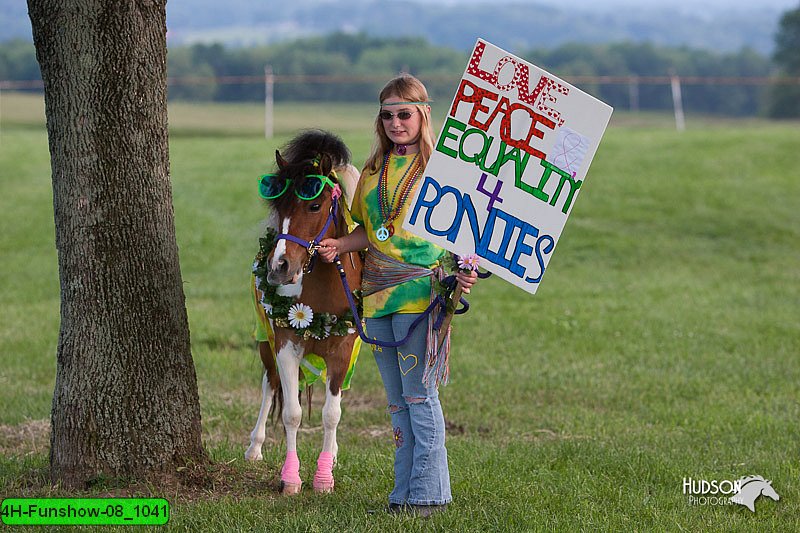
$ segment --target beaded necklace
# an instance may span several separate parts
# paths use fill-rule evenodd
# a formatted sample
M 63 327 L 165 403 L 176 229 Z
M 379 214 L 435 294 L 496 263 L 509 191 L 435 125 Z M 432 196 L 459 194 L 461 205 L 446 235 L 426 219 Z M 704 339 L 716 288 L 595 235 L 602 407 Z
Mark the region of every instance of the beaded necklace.
M 419 153 L 415 154 L 414 158 L 395 188 L 390 202 L 388 192 L 388 171 L 390 152 L 386 152 L 384 159 L 378 184 L 379 205 L 383 222 L 375 233 L 378 241 L 385 241 L 394 234 L 394 228 L 392 223 L 399 215 L 409 197 L 414 184 L 422 169 L 417 160 Z M 415 171 L 410 174 L 412 167 Z

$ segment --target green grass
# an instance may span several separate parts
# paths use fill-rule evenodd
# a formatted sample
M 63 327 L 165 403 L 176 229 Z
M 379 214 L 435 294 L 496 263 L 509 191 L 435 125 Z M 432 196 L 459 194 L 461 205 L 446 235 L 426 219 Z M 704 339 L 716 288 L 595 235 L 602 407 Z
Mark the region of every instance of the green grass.
M 390 431 L 380 380 L 369 352 L 362 352 L 353 387 L 344 397 L 336 494 L 282 499 L 274 491 L 284 449 L 279 425 L 270 429 L 263 463 L 248 464 L 241 459 L 258 410 L 260 369 L 249 335 L 251 322 L 247 282 L 264 211 L 254 192 L 255 177 L 271 165 L 273 152 L 297 128 L 321 125 L 341 132 L 360 163 L 369 149 L 372 106 L 314 105 L 276 108 L 276 139 L 262 139 L 257 106 L 172 106 L 170 148 L 177 231 L 201 401 L 205 444 L 215 461 L 226 466 L 237 490 L 175 499 L 169 530 L 404 531 L 438 530 L 788 531 L 800 528 L 800 469 L 797 458 L 800 381 L 800 242 L 799 124 L 688 118 L 688 131 L 676 133 L 666 117 L 615 115 L 539 291 L 533 297 L 494 277 L 481 283 L 471 296 L 472 312 L 456 319 L 450 385 L 442 390 L 454 497 L 452 509 L 428 522 L 365 512 L 383 505 L 392 484 Z M 59 314 L 59 295 L 47 143 L 35 102 L 3 94 L 0 112 L 0 361 L 0 497 L 61 492 L 41 486 L 48 460 L 46 427 L 53 385 Z M 682 478 L 731 480 L 751 473 L 771 479 L 782 500 L 758 499 L 755 514 L 740 506 L 689 506 L 682 492 Z M 310 422 L 305 421 L 299 440 L 302 476 L 310 481 L 322 436 L 317 402 Z

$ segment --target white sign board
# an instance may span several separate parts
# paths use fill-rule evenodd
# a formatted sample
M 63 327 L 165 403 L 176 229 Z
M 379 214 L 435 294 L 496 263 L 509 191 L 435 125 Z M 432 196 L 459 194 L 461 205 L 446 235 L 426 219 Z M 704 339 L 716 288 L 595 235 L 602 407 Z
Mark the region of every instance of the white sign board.
M 460 83 L 432 155 L 417 188 L 403 228 L 458 255 L 478 254 L 482 267 L 531 293 L 536 292 L 611 115 L 611 107 L 541 69 L 483 40 L 478 40 Z

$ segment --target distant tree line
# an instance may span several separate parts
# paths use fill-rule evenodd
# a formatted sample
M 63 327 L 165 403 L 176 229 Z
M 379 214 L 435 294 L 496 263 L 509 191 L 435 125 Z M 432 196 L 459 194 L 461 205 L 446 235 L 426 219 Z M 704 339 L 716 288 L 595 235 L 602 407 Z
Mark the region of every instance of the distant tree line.
M 279 81 L 274 88 L 275 101 L 374 101 L 386 80 L 403 70 L 425 78 L 451 77 L 450 83 L 427 83 L 435 98 L 452 97 L 453 82 L 463 71 L 467 57 L 466 53 L 435 46 L 420 38 L 377 38 L 362 34 L 335 33 L 330 35 L 264 46 L 244 48 L 226 48 L 219 44 L 190 46 L 170 49 L 168 57 L 170 75 L 178 78 L 188 76 L 213 76 L 234 81 L 212 87 L 198 84 L 174 85 L 170 88 L 170 96 L 177 98 L 208 98 L 219 101 L 264 100 L 264 83 L 235 83 L 236 76 L 263 76 L 265 65 L 270 65 Z M 310 76 L 318 81 L 280 82 L 281 77 Z
M 254 48 L 226 48 L 220 45 L 199 45 L 169 50 L 170 75 L 177 77 L 190 76 L 227 77 L 263 75 L 264 65 L 270 65 L 275 75 L 280 77 L 303 75 L 319 77 L 319 81 L 275 83 L 274 100 L 373 101 L 384 81 L 401 71 L 411 72 L 425 81 L 433 98 L 439 101 L 450 101 L 458 78 L 464 71 L 468 53 L 435 46 L 420 38 L 378 38 L 362 35 L 337 33 L 326 36 Z M 686 48 L 666 48 L 648 44 L 621 43 L 602 45 L 570 44 L 551 49 L 526 50 L 516 54 L 566 80 L 573 76 L 666 77 L 673 71 L 681 76 L 718 77 L 767 77 L 773 67 L 769 59 L 747 48 L 733 54 L 719 54 Z M 689 85 L 682 89 L 686 110 L 737 116 L 754 115 L 762 112 L 765 87 L 756 85 Z M 581 88 L 615 107 L 626 109 L 633 103 L 641 109 L 671 109 L 672 99 L 668 82 L 657 85 L 643 83 L 633 87 L 623 81 L 610 84 L 579 83 Z M 264 98 L 263 84 L 250 82 L 241 84 L 229 83 L 214 86 L 205 84 L 172 86 L 170 94 L 173 98 L 210 99 L 221 101 L 259 100 Z
M 37 80 L 41 80 L 41 76 L 39 66 L 36 59 L 35 50 L 33 43 L 29 41 L 21 39 L 14 39 L 0 44 L 0 80 L 22 81 Z
M 325 36 L 248 48 L 201 44 L 170 48 L 168 55 L 168 73 L 174 81 L 169 90 L 170 99 L 218 101 L 263 101 L 265 88 L 261 79 L 266 65 L 270 65 L 278 81 L 274 86 L 274 101 L 373 101 L 384 81 L 401 71 L 411 72 L 424 80 L 435 100 L 449 102 L 454 90 L 454 84 L 465 68 L 468 53 L 433 45 L 421 38 L 381 38 L 360 34 L 333 33 Z M 666 77 L 673 73 L 683 77 L 714 77 L 717 83 L 683 85 L 684 108 L 688 111 L 735 116 L 794 116 L 792 109 L 797 107 L 797 85 L 787 84 L 774 87 L 737 82 L 737 78 L 763 78 L 771 75 L 798 76 L 800 72 L 796 40 L 800 30 L 800 13 L 799 9 L 785 13 L 776 42 L 775 61 L 747 48 L 735 53 L 716 53 L 697 49 L 661 47 L 646 43 L 568 44 L 555 48 L 516 51 L 518 55 L 562 78 L 606 76 L 616 78 L 613 83 L 579 82 L 580 88 L 620 109 L 662 110 L 672 108 L 670 85 L 665 81 L 655 84 L 646 82 L 653 77 Z M 39 75 L 32 44 L 15 39 L 0 45 L 0 80 L 36 79 Z M 642 77 L 642 83 L 628 83 L 624 77 Z
M 777 76 L 778 81 L 787 81 L 787 79 L 800 77 L 800 5 L 796 8 L 785 12 L 779 22 L 779 26 L 775 38 L 775 51 L 773 57 L 775 63 L 779 69 Z M 767 99 L 767 115 L 776 118 L 800 118 L 800 84 L 794 83 L 777 83 L 772 86 Z
M 522 55 L 527 60 L 565 79 L 578 76 L 596 76 L 642 78 L 641 83 L 619 81 L 607 84 L 580 83 L 580 88 L 619 109 L 637 108 L 651 110 L 671 109 L 673 105 L 671 90 L 667 78 L 674 73 L 682 78 L 705 77 L 731 80 L 736 78 L 767 77 L 772 69 L 771 60 L 746 47 L 737 53 L 717 54 L 708 51 L 686 48 L 665 48 L 646 43 L 617 43 L 601 45 L 569 44 L 550 50 L 533 50 Z M 755 115 L 761 112 L 765 86 L 723 82 L 708 84 L 684 84 L 682 88 L 683 103 L 686 110 L 715 114 L 738 116 Z M 662 78 L 655 83 L 647 83 L 652 78 Z

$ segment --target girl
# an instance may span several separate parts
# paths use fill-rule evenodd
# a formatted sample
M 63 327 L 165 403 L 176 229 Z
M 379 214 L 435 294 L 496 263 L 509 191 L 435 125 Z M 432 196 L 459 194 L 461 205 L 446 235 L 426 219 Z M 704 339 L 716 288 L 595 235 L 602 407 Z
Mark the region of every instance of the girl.
M 428 306 L 431 298 L 431 274 L 446 251 L 404 230 L 401 226 L 408 210 L 411 198 L 434 147 L 427 90 L 419 80 L 410 75 L 404 74 L 388 82 L 380 94 L 380 109 L 375 122 L 376 141 L 362 172 L 353 200 L 352 215 L 358 226 L 344 238 L 323 240 L 319 252 L 323 260 L 330 261 L 338 254 L 367 248 L 363 285 L 363 313 L 368 337 L 382 341 L 398 341 L 406 337 L 411 325 Z M 394 349 L 373 344 L 373 352 L 386 391 L 395 444 L 394 488 L 389 497 L 389 512 L 409 510 L 421 516 L 427 516 L 446 507 L 452 498 L 445 445 L 445 425 L 437 387 L 438 376 L 423 376 L 427 367 L 428 329 L 425 324 L 415 329 L 406 342 Z M 458 272 L 457 279 L 465 293 L 475 282 L 478 274 Z

